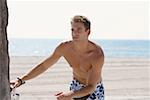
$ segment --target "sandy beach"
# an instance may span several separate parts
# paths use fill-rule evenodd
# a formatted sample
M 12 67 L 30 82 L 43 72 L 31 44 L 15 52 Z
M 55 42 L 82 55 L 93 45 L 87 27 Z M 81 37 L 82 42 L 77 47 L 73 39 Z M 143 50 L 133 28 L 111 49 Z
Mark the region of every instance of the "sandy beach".
M 135 57 L 129 58 L 108 58 L 108 56 L 105 60 L 105 63 L 103 67 L 103 81 L 105 89 L 105 100 L 150 100 L 150 64 L 150 59 L 146 58 L 133 58 Z M 60 91 L 68 91 L 69 89 L 69 85 L 72 79 L 72 76 L 71 69 L 68 64 L 63 57 L 59 61 L 45 72 L 39 76 L 33 79 L 26 82 L 26 84 L 18 88 L 17 87 L 17 92 L 20 93 L 20 100 L 56 100 L 56 98 L 54 94 Z M 15 79 L 20 76 L 21 76 L 30 70 L 35 66 L 48 57 L 33 56 L 29 57 L 30 56 L 11 56 L 10 59 L 10 80 Z

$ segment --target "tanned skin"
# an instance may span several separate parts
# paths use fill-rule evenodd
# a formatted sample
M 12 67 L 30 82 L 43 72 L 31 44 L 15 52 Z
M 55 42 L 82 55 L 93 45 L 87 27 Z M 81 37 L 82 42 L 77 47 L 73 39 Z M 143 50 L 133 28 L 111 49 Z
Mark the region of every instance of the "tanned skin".
M 102 74 L 102 68 L 104 61 L 104 55 L 102 49 L 96 44 L 92 42 L 88 39 L 90 32 L 90 30 L 85 28 L 84 24 L 80 22 L 75 22 L 71 24 L 72 30 L 71 28 L 72 34 L 72 40 L 65 42 L 62 43 L 58 46 L 57 47 L 50 57 L 49 57 L 41 63 L 33 68 L 30 72 L 21 77 L 22 80 L 25 81 L 32 79 L 36 77 L 45 71 L 49 68 L 59 60 L 59 58 L 63 56 L 67 61 L 72 69 L 73 77 L 74 78 L 81 83 L 85 85 L 87 86 L 75 92 L 71 91 L 67 92 L 68 93 L 62 92 L 61 92 L 57 94 L 56 95 L 57 100 L 72 100 L 72 98 L 79 98 L 87 95 L 93 93 L 96 88 L 97 83 L 101 82 L 102 81 L 102 77 L 101 72 Z M 14 86 L 14 87 L 18 87 L 20 85 L 20 81 L 16 80 L 11 82 Z

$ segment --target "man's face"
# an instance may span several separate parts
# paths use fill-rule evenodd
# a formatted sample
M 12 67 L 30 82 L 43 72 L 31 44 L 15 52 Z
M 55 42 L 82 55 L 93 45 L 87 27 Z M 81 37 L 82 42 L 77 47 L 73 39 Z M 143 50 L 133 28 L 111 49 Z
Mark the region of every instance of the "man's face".
M 72 39 L 75 40 L 84 40 L 88 38 L 89 30 L 90 29 L 86 29 L 83 23 L 79 22 L 73 22 L 71 26 L 72 26 L 72 30 L 71 28 L 72 34 Z

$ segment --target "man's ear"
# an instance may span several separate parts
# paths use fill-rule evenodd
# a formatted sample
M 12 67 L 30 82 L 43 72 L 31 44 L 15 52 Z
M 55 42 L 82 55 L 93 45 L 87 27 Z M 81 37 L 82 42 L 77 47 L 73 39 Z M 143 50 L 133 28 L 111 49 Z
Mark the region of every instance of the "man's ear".
M 85 30 L 87 31 L 88 35 L 90 34 L 90 29 Z

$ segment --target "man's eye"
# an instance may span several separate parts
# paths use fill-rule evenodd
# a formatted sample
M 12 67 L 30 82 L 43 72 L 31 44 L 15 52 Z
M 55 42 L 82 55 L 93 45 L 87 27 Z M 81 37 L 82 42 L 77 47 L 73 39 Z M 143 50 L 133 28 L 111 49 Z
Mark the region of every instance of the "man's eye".
M 71 31 L 74 31 L 74 29 L 71 29 Z

